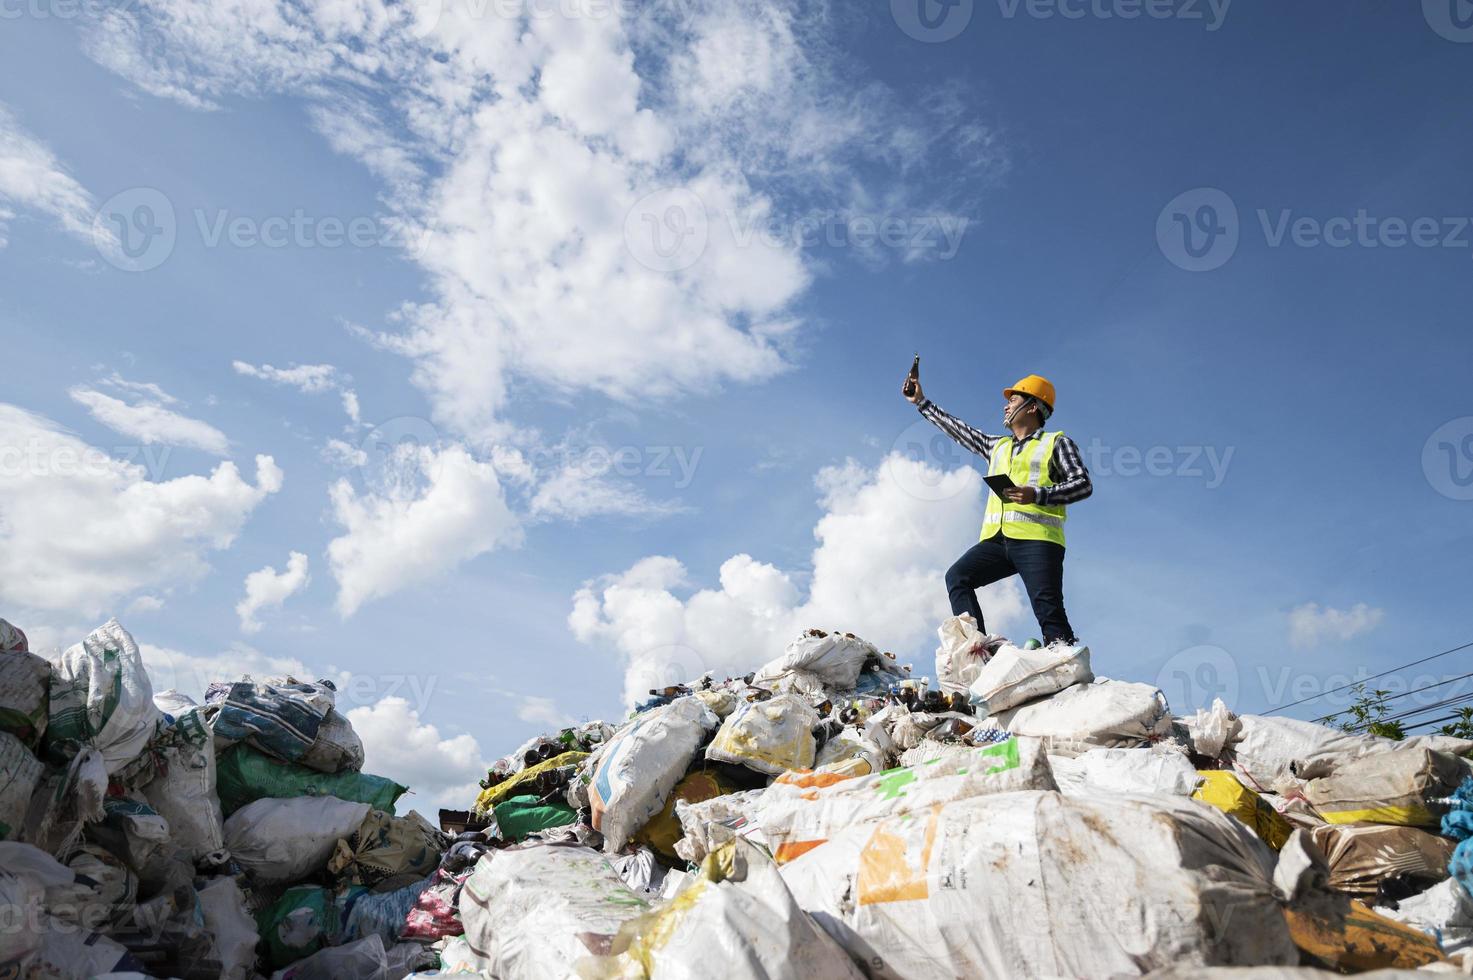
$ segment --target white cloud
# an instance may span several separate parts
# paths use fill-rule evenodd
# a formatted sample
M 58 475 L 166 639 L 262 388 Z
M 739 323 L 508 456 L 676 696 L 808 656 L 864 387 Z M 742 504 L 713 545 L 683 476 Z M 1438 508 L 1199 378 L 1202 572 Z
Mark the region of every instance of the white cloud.
M 529 511 L 534 518 L 561 519 L 576 521 L 595 516 L 663 517 L 682 511 L 684 507 L 675 501 L 653 501 L 629 483 L 610 479 L 601 474 L 588 472 L 574 464 L 555 471 L 542 482 L 531 498 Z
M 1317 647 L 1328 641 L 1347 641 L 1374 629 L 1384 619 L 1384 610 L 1359 603 L 1346 610 L 1320 606 L 1312 601 L 1294 608 L 1289 612 L 1290 642 L 1297 649 L 1308 649 Z
M 162 610 L 165 605 L 165 600 L 157 596 L 146 594 L 138 596 L 129 603 L 126 611 L 131 614 L 145 614 Z
M 282 473 L 270 456 L 257 456 L 255 485 L 246 482 L 233 462 L 220 462 L 209 475 L 186 475 L 167 480 L 151 481 L 143 466 L 115 459 L 59 428 L 54 422 L 11 405 L 0 404 L 0 604 L 95 618 L 128 593 L 196 580 L 208 572 L 207 553 L 229 547 L 254 509 L 282 486 Z
M 551 698 L 535 696 L 524 696 L 517 710 L 517 717 L 521 720 L 541 726 L 544 733 L 578 725 L 577 719 L 559 708 Z
M 520 523 L 509 507 L 493 464 L 477 460 L 461 445 L 443 448 L 403 445 L 392 450 L 391 459 L 402 467 L 396 479 L 383 480 L 378 488 L 359 490 L 346 480 L 338 481 L 330 491 L 334 517 L 347 532 L 329 543 L 329 562 L 339 585 L 337 609 L 346 618 L 367 602 L 447 573 L 462 563 L 499 547 L 518 547 L 523 539 Z
M 11 205 L 33 208 L 57 220 L 66 231 L 90 241 L 94 206 L 91 196 L 63 167 L 49 147 L 26 131 L 7 107 L 0 102 L 0 248 L 7 244 L 7 221 L 16 217 Z
M 480 793 L 479 780 L 485 776 L 488 765 L 475 738 L 467 734 L 444 738 L 434 724 L 422 721 L 419 714 L 404 697 L 384 697 L 373 705 L 352 709 L 346 714 L 365 745 L 364 771 L 388 777 L 411 788 L 418 796 L 401 801 L 401 809 L 415 808 L 433 821 L 438 808 L 468 809 Z
M 146 445 L 158 444 L 198 449 L 219 456 L 229 455 L 229 440 L 222 432 L 205 422 L 182 415 L 146 397 L 130 404 L 89 387 L 77 386 L 68 391 L 71 398 L 88 409 L 89 413 L 100 423 L 128 438 L 137 440 Z M 139 389 L 158 388 L 154 385 L 132 387 Z
M 991 133 L 971 119 L 962 101 L 933 95 L 907 102 L 845 63 L 837 21 L 856 15 L 819 0 L 730 0 L 649 7 L 626 19 L 622 5 L 605 6 L 598 16 L 563 16 L 539 3 L 535 14 L 476 16 L 477 5 L 346 3 L 305 7 L 267 0 L 232 7 L 192 0 L 142 0 L 85 25 L 92 57 L 150 92 L 206 109 L 225 96 L 301 95 L 314 124 L 335 150 L 356 157 L 383 182 L 387 216 L 426 275 L 430 301 L 398 310 L 399 330 L 377 342 L 412 359 L 438 425 L 482 449 L 506 433 L 505 407 L 512 375 L 557 392 L 594 391 L 620 400 L 655 400 L 765 380 L 789 368 L 796 303 L 813 280 L 815 266 L 792 236 L 763 235 L 815 212 L 907 219 L 967 212 L 968 201 L 919 200 L 914 188 L 961 187 L 970 195 L 1004 164 Z
M 582 642 L 608 644 L 626 660 L 625 699 L 631 703 L 650 689 L 712 671 L 734 675 L 752 670 L 773 657 L 802 629 L 813 627 L 853 631 L 885 649 L 918 651 L 917 674 L 929 674 L 936 627 L 950 613 L 943 572 L 975 537 L 983 514 L 980 476 L 969 467 L 946 473 L 896 454 L 871 471 L 852 462 L 820 471 L 817 482 L 825 512 L 815 527 L 811 578 L 805 592 L 793 574 L 744 554 L 731 557 L 720 567 L 719 586 L 689 593 L 686 568 L 675 558 L 654 555 L 577 592 L 568 625 Z M 1009 580 L 981 591 L 988 629 L 999 632 L 1024 621 L 1026 606 L 1017 582 Z
M 289 597 L 307 586 L 309 582 L 309 561 L 305 554 L 294 551 L 289 554 L 287 569 L 278 574 L 274 567 L 269 566 L 248 574 L 244 582 L 245 596 L 236 606 L 242 632 L 257 633 L 263 628 L 256 616 L 263 609 L 280 607 Z
M 256 366 L 236 359 L 231 365 L 237 374 L 266 381 L 275 385 L 291 387 L 307 394 L 318 394 L 335 392 L 339 395 L 343 409 L 355 426 L 361 423 L 361 412 L 357 394 L 350 386 L 352 379 L 330 364 L 296 365 L 286 368 L 278 368 L 268 364 Z

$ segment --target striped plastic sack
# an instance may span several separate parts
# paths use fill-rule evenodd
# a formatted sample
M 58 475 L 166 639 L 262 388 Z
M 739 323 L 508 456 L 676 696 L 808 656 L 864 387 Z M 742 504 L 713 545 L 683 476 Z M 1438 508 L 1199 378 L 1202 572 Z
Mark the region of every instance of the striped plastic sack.
M 115 618 L 90 633 L 83 641 L 66 650 L 51 677 L 49 713 L 45 742 L 52 763 L 62 764 L 74 757 L 82 746 L 93 746 L 101 752 L 108 774 L 115 773 L 137 758 L 164 720 L 153 702 L 153 689 L 134 640 Z
M 316 742 L 324 720 L 334 706 L 336 691 L 331 681 L 321 680 L 314 683 L 300 683 L 291 678 L 258 683 L 248 678 L 237 682 L 212 685 L 206 693 L 206 704 L 220 706 L 212 724 L 216 738 L 231 742 L 246 741 L 267 754 L 292 762 L 302 762 Z

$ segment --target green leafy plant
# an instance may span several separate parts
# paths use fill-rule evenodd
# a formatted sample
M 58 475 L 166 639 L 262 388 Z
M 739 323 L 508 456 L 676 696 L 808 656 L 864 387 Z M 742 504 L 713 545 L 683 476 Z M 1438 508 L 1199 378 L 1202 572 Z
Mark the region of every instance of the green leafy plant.
M 1326 717 L 1326 722 L 1348 733 L 1373 735 L 1402 741 L 1406 734 L 1401 721 L 1387 720 L 1390 709 L 1385 702 L 1391 691 L 1378 689 L 1367 692 L 1365 683 L 1361 683 L 1352 688 L 1357 698 L 1345 711 Z M 1469 712 L 1469 724 L 1473 727 L 1473 712 Z
M 1459 709 L 1457 713 L 1458 717 L 1450 723 L 1444 725 L 1438 730 L 1440 734 L 1466 739 L 1473 739 L 1473 706 L 1467 706 Z

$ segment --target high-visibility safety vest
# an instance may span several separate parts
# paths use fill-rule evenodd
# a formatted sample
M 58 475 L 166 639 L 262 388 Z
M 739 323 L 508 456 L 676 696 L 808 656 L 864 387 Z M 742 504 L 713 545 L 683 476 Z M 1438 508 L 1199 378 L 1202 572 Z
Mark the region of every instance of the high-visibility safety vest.
M 1018 504 L 1004 501 L 994 493 L 990 493 L 979 540 L 986 540 L 1001 531 L 1007 538 L 1051 541 L 1063 546 L 1065 542 L 1064 525 L 1066 518 L 1065 507 L 1061 505 Z M 1060 432 L 1044 432 L 1036 439 L 1029 440 L 1015 453 L 1016 441 L 1010 436 L 1001 438 L 992 451 L 988 475 L 1007 474 L 1016 486 L 1050 487 L 1054 482 L 1050 473 L 1050 464 Z

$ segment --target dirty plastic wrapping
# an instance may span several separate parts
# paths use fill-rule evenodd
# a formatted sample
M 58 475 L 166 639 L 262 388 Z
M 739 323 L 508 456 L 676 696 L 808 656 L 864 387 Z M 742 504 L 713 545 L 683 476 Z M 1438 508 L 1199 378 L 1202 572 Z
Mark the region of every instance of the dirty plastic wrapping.
M 1473 752 L 1473 741 L 1443 736 L 1418 736 L 1399 741 L 1368 735 L 1353 734 L 1301 720 L 1274 716 L 1240 715 L 1237 719 L 1240 731 L 1221 758 L 1245 777 L 1246 784 L 1257 790 L 1275 792 L 1285 785 L 1297 786 L 1298 781 L 1329 775 L 1337 768 L 1370 755 L 1410 748 L 1425 748 L 1466 757 Z
M 880 656 L 878 648 L 853 634 L 812 629 L 805 632 L 787 645 L 782 655 L 757 670 L 753 683 L 778 690 L 809 694 L 823 694 L 826 688 L 843 691 L 854 690 L 866 661 Z
M 939 690 L 947 694 L 965 695 L 991 654 L 991 647 L 1000 639 L 981 633 L 974 618 L 968 612 L 946 619 L 938 629 L 938 645 L 935 656 L 936 672 Z
M 1365 899 L 1375 899 L 1382 884 L 1389 879 L 1399 879 L 1402 886 L 1411 886 L 1420 891 L 1446 879 L 1455 841 L 1412 827 L 1377 825 L 1355 825 L 1345 826 L 1326 824 L 1309 831 L 1311 839 L 1324 854 L 1330 871 L 1329 887 Z
M 191 859 L 197 860 L 224 848 L 223 829 L 224 819 L 216 790 L 216 760 L 212 734 L 200 710 L 196 708 L 179 715 L 162 731 L 153 748 L 160 758 L 157 774 L 143 788 L 144 798 L 166 823 L 174 843 L 184 848 Z
M 681 824 L 684 837 L 674 845 L 678 857 L 687 862 L 698 863 L 710 853 L 739 836 L 751 838 L 760 844 L 766 844 L 756 817 L 756 808 L 765 790 L 751 790 L 731 794 L 698 803 L 677 802 L 675 812 Z
M 1363 756 L 1338 764 L 1330 775 L 1309 780 L 1304 789 L 1305 798 L 1329 824 L 1344 824 L 1366 822 L 1412 826 L 1437 827 L 1445 808 L 1433 802 L 1451 795 L 1469 774 L 1469 764 L 1455 755 L 1417 746 L 1412 746 Z
M 504 980 L 543 980 L 571 976 L 578 960 L 591 954 L 606 954 L 624 922 L 648 909 L 648 902 L 628 888 L 602 854 L 577 845 L 534 845 L 504 850 L 479 863 L 462 890 L 459 907 L 466 942 L 472 952 L 476 968 Z
M 1192 796 L 1202 780 L 1185 754 L 1164 745 L 1143 749 L 1102 749 L 1086 752 L 1076 757 L 1049 756 L 1050 767 L 1061 792 L 1072 795 L 1091 792 L 1158 795 Z
M 1007 709 L 1055 694 L 1074 685 L 1090 683 L 1094 678 L 1090 665 L 1089 647 L 1057 643 L 1031 651 L 1004 642 L 980 670 L 968 689 L 968 694 L 979 715 L 995 715 Z
M 1299 961 L 1272 888 L 1273 854 L 1248 830 L 1221 813 L 1179 797 L 1104 796 L 1068 797 L 1052 792 L 1026 791 L 960 799 L 916 813 L 843 829 L 826 844 L 783 866 L 782 874 L 798 901 L 876 980 L 968 976 L 1084 976 L 1135 975 L 1170 965 L 1293 965 Z
M 669 795 L 684 774 L 706 736 L 717 724 L 716 716 L 701 701 L 690 696 L 648 711 L 617 732 L 602 752 L 589 789 L 593 828 L 604 834 L 606 852 L 618 852 L 635 832 L 663 808 Z
M 1010 733 L 1045 739 L 1050 754 L 1073 755 L 1095 748 L 1136 747 L 1161 741 L 1171 736 L 1172 719 L 1163 694 L 1151 685 L 1100 678 L 1091 683 L 1071 686 L 1049 697 L 1001 712 L 988 720 Z
M 808 769 L 813 766 L 816 754 L 816 742 L 812 731 L 819 719 L 813 708 L 798 695 L 780 694 L 768 700 L 743 703 L 723 722 L 706 752 L 707 760 L 741 765 L 763 774 L 776 775 L 786 771 Z
M 59 763 L 74 757 L 82 746 L 94 746 L 101 754 L 105 768 L 110 775 L 137 758 L 163 721 L 161 713 L 153 703 L 153 689 L 134 638 L 113 618 L 64 652 L 51 675 L 46 743 L 48 754 Z

